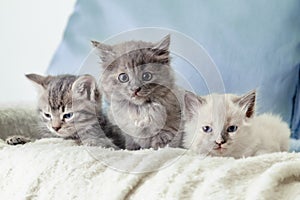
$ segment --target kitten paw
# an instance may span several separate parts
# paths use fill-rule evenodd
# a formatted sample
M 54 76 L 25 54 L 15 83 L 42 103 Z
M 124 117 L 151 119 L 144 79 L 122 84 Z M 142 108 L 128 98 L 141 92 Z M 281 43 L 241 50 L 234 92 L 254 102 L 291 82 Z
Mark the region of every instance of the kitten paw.
M 22 136 L 14 135 L 16 136 L 12 136 L 6 139 L 6 143 L 10 145 L 14 145 L 23 144 L 27 143 L 31 141 L 29 138 Z
M 174 134 L 173 134 L 169 132 L 163 132 L 159 133 L 155 136 L 152 138 L 151 147 L 155 149 L 162 148 L 166 146 L 167 144 L 171 142 L 174 137 Z

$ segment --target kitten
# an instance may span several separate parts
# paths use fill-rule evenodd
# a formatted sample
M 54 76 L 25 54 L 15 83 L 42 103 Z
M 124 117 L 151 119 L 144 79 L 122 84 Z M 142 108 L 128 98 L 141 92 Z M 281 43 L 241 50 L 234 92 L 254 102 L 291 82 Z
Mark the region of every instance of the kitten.
M 61 137 L 67 139 L 74 139 L 78 144 L 82 144 L 90 146 L 97 146 L 118 148 L 111 139 L 107 138 L 106 134 L 112 137 L 114 136 L 113 129 L 102 114 L 101 103 L 101 96 L 97 87 L 96 81 L 91 75 L 76 76 L 70 75 L 48 76 L 45 77 L 37 74 L 29 74 L 25 76 L 32 81 L 38 86 L 40 93 L 38 104 L 38 110 L 40 114 L 41 122 L 41 137 Z
M 288 125 L 277 116 L 266 114 L 255 116 L 255 110 L 256 92 L 252 91 L 242 96 L 238 96 L 230 94 L 220 95 L 214 94 L 204 97 L 198 97 L 190 92 L 185 95 L 186 113 L 186 118 L 183 141 L 183 146 L 201 154 L 215 156 L 228 156 L 236 158 L 240 158 L 274 152 L 288 151 L 288 147 L 290 132 Z
M 173 146 L 177 137 L 181 119 L 181 113 L 180 104 L 178 100 L 179 91 L 175 85 L 173 71 L 170 65 L 169 44 L 170 46 L 170 34 L 157 43 L 153 43 L 141 41 L 129 41 L 111 46 L 94 41 L 92 43 L 101 59 L 103 71 L 101 79 L 101 85 L 105 99 L 110 104 L 109 111 L 109 119 L 123 130 L 126 140 L 126 148 L 132 150 L 143 148 L 152 148 L 156 149 L 168 145 Z

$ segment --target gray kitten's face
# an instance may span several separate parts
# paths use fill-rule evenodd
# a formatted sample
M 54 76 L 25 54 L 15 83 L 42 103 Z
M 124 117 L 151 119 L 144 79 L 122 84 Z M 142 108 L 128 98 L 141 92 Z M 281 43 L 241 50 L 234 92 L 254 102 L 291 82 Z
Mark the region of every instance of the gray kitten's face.
M 136 104 L 141 104 L 147 101 L 154 97 L 164 96 L 164 95 L 172 82 L 172 78 L 169 66 L 163 66 L 157 63 L 150 63 L 148 64 L 140 65 L 135 67 L 123 65 L 122 64 L 112 70 L 108 76 L 106 80 L 103 84 L 113 86 L 107 90 L 106 90 L 110 97 L 112 97 L 118 100 L 127 100 Z M 102 75 L 106 77 L 106 73 Z
M 42 122 L 48 129 L 53 134 L 60 137 L 67 137 L 74 136 L 79 129 L 84 127 L 90 116 L 95 116 L 95 107 L 100 104 L 100 98 L 93 78 L 87 75 L 79 77 L 70 75 L 52 76 L 45 77 L 35 74 L 26 75 L 28 78 L 40 86 L 40 97 L 38 103 L 38 108 Z
M 225 156 L 229 155 L 234 151 L 236 151 L 244 146 L 244 142 L 247 136 L 243 130 L 247 128 L 248 119 L 252 117 L 254 113 L 255 97 L 255 92 L 252 92 L 240 97 L 231 94 L 221 95 L 214 94 L 204 97 L 199 97 L 189 94 L 186 96 L 187 116 L 188 119 L 185 125 L 186 134 L 185 141 L 187 145 L 191 147 L 191 149 L 198 153 L 219 156 Z
M 49 84 L 48 88 L 41 92 L 41 96 L 38 103 L 38 107 L 41 119 L 48 129 L 51 132 L 57 136 L 62 137 L 68 137 L 76 133 L 76 129 L 74 125 L 74 112 L 72 108 L 72 95 L 70 87 L 64 92 L 58 90 L 57 86 L 52 81 L 52 84 Z
M 77 131 L 74 125 L 74 113 L 71 107 L 67 109 L 64 110 L 60 109 L 52 109 L 47 105 L 44 103 L 40 103 L 39 106 L 39 110 L 41 118 L 43 122 L 47 127 L 49 131 L 50 131 L 54 134 L 60 137 L 68 137 L 74 135 Z
M 121 101 L 126 100 L 138 105 L 150 100 L 154 97 L 163 97 L 168 90 L 172 88 L 174 83 L 173 74 L 169 64 L 170 60 L 169 55 L 169 48 L 170 39 L 169 35 L 157 44 L 154 44 L 141 41 L 131 41 L 113 46 L 104 45 L 97 42 L 92 43 L 96 46 L 103 62 L 102 65 L 104 69 L 101 79 L 102 87 L 106 97 L 109 101 L 113 98 Z

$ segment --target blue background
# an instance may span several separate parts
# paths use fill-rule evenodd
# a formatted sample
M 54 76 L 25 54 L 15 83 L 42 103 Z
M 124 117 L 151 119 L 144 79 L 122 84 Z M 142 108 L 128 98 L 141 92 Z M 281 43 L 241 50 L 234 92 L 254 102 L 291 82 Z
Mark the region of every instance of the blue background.
M 90 40 L 95 39 L 99 41 L 103 41 L 115 34 L 135 28 L 142 27 L 162 27 L 172 29 L 187 35 L 202 45 L 207 51 L 215 63 L 220 72 L 225 85 L 225 92 L 241 94 L 255 88 L 259 89 L 258 112 L 273 112 L 281 115 L 286 122 L 291 124 L 293 138 L 299 138 L 299 119 L 300 111 L 299 104 L 300 46 L 300 0 L 254 0 L 250 1 L 242 0 L 189 0 L 185 1 L 179 0 L 154 0 L 150 1 L 132 0 L 115 0 L 111 1 L 97 0 L 78 0 L 65 32 L 64 37 L 48 69 L 48 74 L 71 73 L 77 73 L 91 49 Z M 188 78 L 198 94 L 206 94 L 208 91 L 200 77 L 193 76 L 192 70 L 188 68 L 178 59 L 174 59 L 173 66 Z

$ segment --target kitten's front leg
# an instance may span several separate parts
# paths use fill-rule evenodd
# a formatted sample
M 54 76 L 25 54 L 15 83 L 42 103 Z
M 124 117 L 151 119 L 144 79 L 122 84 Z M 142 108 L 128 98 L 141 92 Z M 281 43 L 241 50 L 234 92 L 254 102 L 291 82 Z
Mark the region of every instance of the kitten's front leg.
M 125 137 L 125 148 L 129 150 L 140 150 L 141 148 L 141 146 L 135 142 L 131 136 L 127 135 Z
M 151 147 L 155 149 L 162 148 L 164 147 L 172 141 L 175 135 L 175 134 L 170 131 L 165 130 L 161 130 L 159 133 L 151 138 Z
M 27 143 L 31 141 L 30 139 L 24 136 L 16 135 L 9 137 L 6 139 L 6 143 L 10 145 L 14 145 L 23 144 Z
M 104 133 L 100 127 L 98 127 L 98 128 L 94 130 L 93 128 L 91 129 L 88 128 L 84 130 L 79 131 L 78 133 L 79 139 L 82 145 L 89 146 L 98 146 L 106 148 L 113 148 L 117 150 L 120 149 L 120 148 L 115 145 L 112 141 L 112 140 L 106 137 Z

